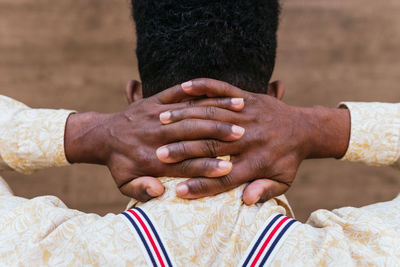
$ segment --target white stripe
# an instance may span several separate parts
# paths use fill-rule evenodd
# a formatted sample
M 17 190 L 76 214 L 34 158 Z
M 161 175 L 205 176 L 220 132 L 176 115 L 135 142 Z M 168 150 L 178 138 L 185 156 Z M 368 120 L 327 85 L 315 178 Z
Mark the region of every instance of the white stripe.
M 249 266 L 250 266 L 261 249 L 262 246 L 271 233 L 274 229 L 280 222 L 281 220 L 285 219 L 285 216 L 281 216 L 280 218 L 276 220 L 276 221 L 270 228 L 264 237 L 259 244 L 253 256 L 249 262 Z M 259 257 L 261 258 L 264 253 Z M 267 247 L 266 248 L 267 250 Z M 265 250 L 264 251 L 265 253 Z M 257 264 L 256 265 L 257 267 Z
M 140 207 L 144 213 L 148 216 L 153 225 L 159 236 L 161 241 L 163 244 L 166 252 L 169 257 L 170 261 L 172 266 L 176 266 L 173 256 L 173 254 L 171 254 L 167 245 L 163 238 L 164 235 L 161 234 L 163 233 L 161 230 L 155 222 L 155 221 L 148 211 L 141 207 Z M 164 258 L 165 265 L 168 266 L 168 261 L 167 263 L 166 257 L 163 252 L 161 248 L 161 246 L 159 249 Z
M 288 219 L 279 227 L 270 240 L 265 248 L 263 252 L 260 256 L 255 266 L 258 267 L 266 254 L 272 245 L 279 235 L 283 230 L 291 221 L 295 221 L 286 231 L 275 246 L 264 265 L 264 266 L 268 266 L 272 261 L 278 251 L 291 231 L 300 223 L 293 219 L 287 216 L 281 216 L 269 229 L 264 236 L 254 252 L 247 265 L 245 266 L 250 266 L 256 257 L 266 240 L 274 229 L 282 220 Z M 276 214 L 272 214 L 259 230 L 249 246 L 240 263 L 239 266 L 242 266 L 253 248 L 254 248 L 255 244 L 263 232 L 272 220 L 279 214 L 275 213 Z
M 278 215 L 280 215 L 278 213 L 274 213 L 268 218 L 261 228 L 260 228 L 250 244 L 239 265 L 237 266 L 242 266 L 244 263 L 246 259 L 255 245 L 255 244 L 263 232 L 271 221 Z M 260 244 L 263 244 L 263 242 L 265 239 L 267 237 L 274 227 L 280 220 L 278 218 L 277 222 L 274 223 L 263 239 L 264 240 L 261 240 Z M 253 261 L 259 250 L 259 247 L 258 247 L 251 258 L 248 265 L 249 267 L 252 261 Z M 283 215 L 281 218 L 284 217 Z
M 165 266 L 168 266 L 168 263 L 159 243 L 155 235 L 150 226 L 145 218 L 139 211 L 135 210 L 134 211 L 142 220 L 146 226 L 155 244 L 163 260 Z M 146 233 L 145 233 L 144 229 L 142 229 L 143 235 L 146 236 L 146 239 L 148 240 L 148 244 L 150 248 L 153 252 L 154 257 L 157 263 L 161 266 L 161 262 L 159 261 L 155 251 L 152 246 L 150 241 L 147 237 Z M 154 227 L 156 230 L 157 232 L 157 228 L 155 226 L 154 221 L 150 218 L 149 214 L 142 209 L 146 214 L 152 222 Z
M 263 252 L 259 258 L 255 266 L 258 267 L 266 254 L 271 247 L 273 243 L 277 238 L 287 224 L 291 221 L 293 221 L 293 219 L 289 218 L 291 219 L 287 219 L 278 229 L 270 240 L 268 244 L 265 248 Z M 271 233 L 277 224 L 278 224 L 283 220 L 284 220 L 288 217 L 284 216 L 277 220 L 277 221 L 271 229 Z M 259 251 L 268 237 L 267 235 L 260 244 L 258 250 Z M 268 266 L 266 263 L 265 266 Z M 274 251 L 276 248 L 275 246 Z
M 136 241 L 136 242 L 141 249 L 142 250 L 142 254 L 144 257 L 146 261 L 148 266 L 153 266 L 153 264 L 149 255 L 139 235 L 134 227 L 130 221 L 122 214 L 119 215 L 123 217 L 123 221 L 125 221 L 129 229 L 133 229 L 131 231 L 135 237 Z M 127 214 L 130 218 L 131 218 L 137 223 L 138 223 L 136 219 L 131 217 L 133 216 L 128 212 L 127 211 L 123 213 Z M 140 226 L 139 227 L 140 229 Z
M 272 262 L 279 250 L 282 245 L 289 235 L 300 223 L 297 221 L 290 226 L 281 238 L 270 255 L 266 262 L 264 266 L 268 266 L 271 265 Z M 290 219 L 289 221 L 291 221 Z

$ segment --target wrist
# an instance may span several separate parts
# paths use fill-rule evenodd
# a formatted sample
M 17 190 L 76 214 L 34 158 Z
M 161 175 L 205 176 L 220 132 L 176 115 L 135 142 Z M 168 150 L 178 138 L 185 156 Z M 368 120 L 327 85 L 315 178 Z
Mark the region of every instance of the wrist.
M 329 108 L 318 106 L 310 108 L 303 108 L 303 114 L 307 121 L 306 138 L 308 144 L 307 154 L 306 158 L 340 158 L 344 156 L 347 150 L 350 138 L 350 114 L 347 109 Z
M 110 114 L 102 114 L 94 112 L 88 112 L 86 113 L 78 113 L 70 115 L 67 120 L 64 141 L 64 147 L 67 160 L 71 163 L 82 163 L 105 164 L 107 157 L 107 147 L 104 141 L 105 132 L 104 134 L 103 122 L 109 118 Z

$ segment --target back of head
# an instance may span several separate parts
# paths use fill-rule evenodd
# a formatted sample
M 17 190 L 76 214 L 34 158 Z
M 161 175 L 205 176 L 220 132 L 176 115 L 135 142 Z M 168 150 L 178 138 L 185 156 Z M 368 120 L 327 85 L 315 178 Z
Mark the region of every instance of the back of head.
M 245 90 L 256 92 L 265 92 L 274 68 L 277 43 L 276 39 L 279 17 L 279 0 L 136 0 L 132 0 L 133 16 L 136 23 L 137 39 L 137 55 L 144 96 L 148 97 L 176 84 L 192 79 L 201 77 L 212 78 L 228 82 Z

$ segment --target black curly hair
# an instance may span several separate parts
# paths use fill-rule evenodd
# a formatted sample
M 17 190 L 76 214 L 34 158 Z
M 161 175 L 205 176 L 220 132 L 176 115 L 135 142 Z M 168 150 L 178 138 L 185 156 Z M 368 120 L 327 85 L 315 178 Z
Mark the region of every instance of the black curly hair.
M 144 96 L 148 97 L 176 84 L 195 78 L 204 77 L 226 81 L 245 90 L 256 92 L 265 92 L 274 68 L 277 42 L 276 34 L 278 26 L 280 9 L 279 0 L 132 0 L 133 19 L 136 23 L 137 41 L 137 55 Z

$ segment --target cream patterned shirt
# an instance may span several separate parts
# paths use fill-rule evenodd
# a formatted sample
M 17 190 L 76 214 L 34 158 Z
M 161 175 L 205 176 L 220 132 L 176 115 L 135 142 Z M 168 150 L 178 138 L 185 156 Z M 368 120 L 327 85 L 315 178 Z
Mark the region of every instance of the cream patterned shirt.
M 400 198 L 360 208 L 343 208 L 332 211 L 318 210 L 312 214 L 305 225 L 285 216 L 292 216 L 289 204 L 284 196 L 273 199 L 263 204 L 247 206 L 242 203 L 241 196 L 244 186 L 216 196 L 190 201 L 175 197 L 175 186 L 183 179 L 161 178 L 166 188 L 164 195 L 146 203 L 131 202 L 137 207 L 120 214 L 109 214 L 103 217 L 69 209 L 57 197 L 45 196 L 29 199 L 14 196 L 5 181 L 0 178 L 0 266 L 145 266 L 149 265 L 164 266 L 218 266 L 301 265 L 305 266 L 320 265 L 342 266 L 353 265 L 400 265 Z M 40 168 L 67 165 L 63 148 L 63 141 L 65 122 L 71 111 L 59 110 L 31 109 L 12 99 L 0 95 L 0 164 L 3 169 L 9 168 L 28 173 Z M 400 104 L 366 103 L 342 103 L 351 111 L 352 125 L 350 146 L 343 160 L 362 161 L 370 164 L 399 166 L 400 148 Z

